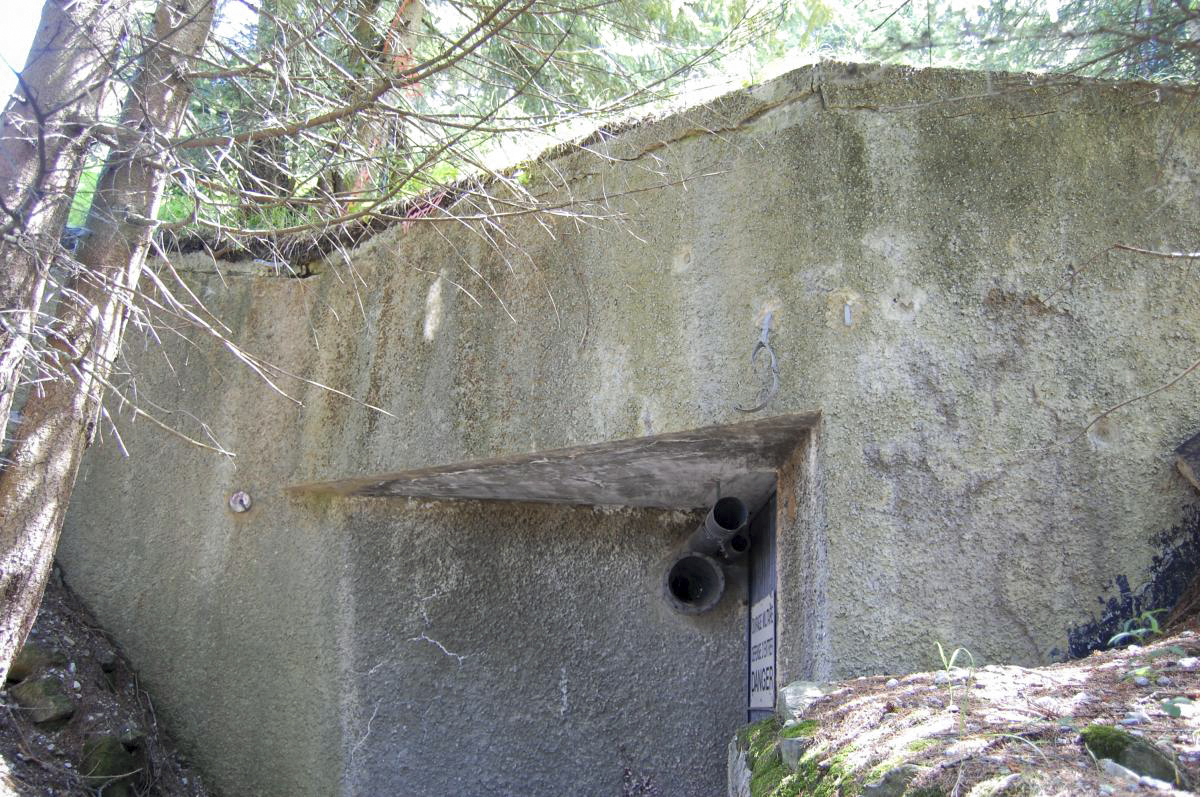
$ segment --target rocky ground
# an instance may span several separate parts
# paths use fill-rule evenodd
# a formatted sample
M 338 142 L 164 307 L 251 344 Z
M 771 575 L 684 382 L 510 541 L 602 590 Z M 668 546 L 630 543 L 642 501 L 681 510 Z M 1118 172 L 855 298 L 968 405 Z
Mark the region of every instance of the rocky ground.
M 196 774 L 183 762 L 158 722 L 151 699 L 139 686 L 137 674 L 87 611 L 56 576 L 51 578 L 37 621 L 0 694 L 0 797 L 73 797 L 86 795 L 108 797 L 204 797 L 208 794 Z
M 1200 635 L 1195 623 L 1172 634 L 1078 660 L 1035 669 L 1007 666 L 971 667 L 968 655 L 960 651 L 944 670 L 894 677 L 880 676 L 829 684 L 799 683 L 781 690 L 775 718 L 746 727 L 730 747 L 730 794 L 740 797 L 790 797 L 794 795 L 862 795 L 866 797 L 992 797 L 1003 795 L 1108 795 L 1191 794 L 1200 782 L 1200 701 L 1200 667 Z

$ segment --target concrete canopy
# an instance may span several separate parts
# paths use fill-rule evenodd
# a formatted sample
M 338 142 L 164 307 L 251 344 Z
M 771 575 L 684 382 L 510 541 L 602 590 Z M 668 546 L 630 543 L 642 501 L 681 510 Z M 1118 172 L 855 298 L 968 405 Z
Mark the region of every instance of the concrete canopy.
M 754 509 L 764 503 L 774 488 L 776 472 L 791 456 L 817 418 L 811 414 L 792 414 L 745 422 L 597 444 L 294 486 L 294 490 L 356 496 L 502 500 L 683 509 L 707 508 L 719 495 L 736 495 Z

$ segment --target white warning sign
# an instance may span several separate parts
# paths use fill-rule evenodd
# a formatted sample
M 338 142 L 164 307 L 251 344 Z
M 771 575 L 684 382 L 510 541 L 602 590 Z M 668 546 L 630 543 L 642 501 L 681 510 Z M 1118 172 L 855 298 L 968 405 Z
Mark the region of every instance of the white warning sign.
M 775 638 L 775 599 L 773 593 L 755 603 L 750 609 L 749 689 L 749 708 L 754 709 L 760 708 L 773 709 L 775 704 L 775 683 L 776 661 Z

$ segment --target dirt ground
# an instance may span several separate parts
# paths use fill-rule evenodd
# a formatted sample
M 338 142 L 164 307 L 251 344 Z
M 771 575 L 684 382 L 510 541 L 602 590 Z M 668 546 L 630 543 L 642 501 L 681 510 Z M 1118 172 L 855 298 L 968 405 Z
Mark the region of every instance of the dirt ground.
M 36 622 L 26 646 L 37 654 L 25 653 L 27 667 L 13 667 L 18 680 L 9 681 L 0 692 L 0 797 L 71 797 L 89 795 L 107 797 L 208 797 L 199 776 L 187 766 L 158 721 L 151 697 L 140 687 L 136 672 L 82 604 L 66 589 L 57 575 L 52 577 Z M 43 702 L 61 707 L 56 713 L 70 716 L 34 723 L 43 705 L 22 695 L 21 683 L 36 683 L 56 693 Z

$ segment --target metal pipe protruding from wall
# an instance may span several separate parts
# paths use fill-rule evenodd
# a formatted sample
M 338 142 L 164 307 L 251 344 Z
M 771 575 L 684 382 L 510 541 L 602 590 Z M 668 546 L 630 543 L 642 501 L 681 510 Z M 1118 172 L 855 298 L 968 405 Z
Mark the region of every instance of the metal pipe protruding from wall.
M 722 597 L 725 587 L 725 576 L 721 565 L 710 556 L 690 550 L 680 554 L 667 569 L 664 581 L 664 595 L 674 610 L 684 614 L 699 614 L 710 610 L 715 607 Z
M 744 503 L 736 497 L 728 496 L 717 500 L 698 529 L 688 539 L 687 548 L 697 553 L 733 559 L 745 553 L 749 546 L 749 536 L 745 533 L 749 517 L 748 509 Z
M 728 540 L 724 547 L 724 557 L 727 562 L 731 562 L 739 560 L 745 556 L 748 552 L 750 547 L 750 538 L 747 530 L 743 529 Z

